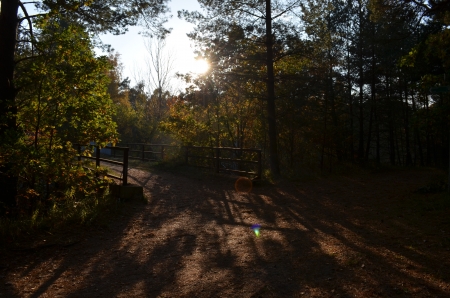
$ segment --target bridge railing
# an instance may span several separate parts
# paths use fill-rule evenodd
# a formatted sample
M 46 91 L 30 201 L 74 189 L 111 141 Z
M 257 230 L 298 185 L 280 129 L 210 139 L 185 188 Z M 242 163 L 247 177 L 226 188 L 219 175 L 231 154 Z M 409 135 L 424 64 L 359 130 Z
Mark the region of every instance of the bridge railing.
M 237 148 L 229 147 L 213 147 L 191 146 L 184 146 L 185 154 L 185 164 L 205 168 L 212 168 L 218 173 L 222 172 L 231 173 L 253 177 L 254 180 L 259 180 L 262 176 L 262 159 L 261 161 L 262 150 L 260 149 Z
M 101 162 L 106 163 L 118 165 L 122 166 L 122 175 L 120 176 L 115 175 L 111 174 L 106 174 L 108 177 L 120 180 L 124 186 L 128 184 L 128 171 L 129 161 L 128 163 L 129 155 L 129 147 L 107 146 L 102 148 L 109 149 L 113 152 L 119 151 L 123 152 L 121 153 L 122 161 L 111 160 L 109 159 L 101 158 L 101 150 L 99 146 L 93 145 L 95 149 L 95 156 L 86 156 L 82 155 L 82 149 L 86 145 L 75 144 L 78 152 L 77 157 L 78 161 L 85 159 L 95 160 L 96 167 L 100 167 Z
M 171 155 L 171 151 L 175 148 L 180 148 L 180 146 L 171 145 L 163 144 L 156 144 L 134 143 L 127 143 L 123 145 L 130 148 L 129 153 L 129 159 L 136 159 L 144 161 L 162 161 L 166 159 L 167 155 Z M 116 158 L 116 153 L 113 151 L 111 155 Z
M 224 172 L 237 174 L 251 177 L 255 180 L 261 179 L 262 175 L 262 162 L 261 157 L 262 153 L 261 149 L 240 148 L 228 147 L 213 147 L 191 146 L 181 146 L 162 144 L 126 143 L 124 147 L 113 147 L 115 148 L 129 148 L 129 159 L 135 159 L 145 161 L 163 161 L 177 156 L 183 158 L 186 165 L 197 167 L 214 169 L 213 170 L 218 173 Z M 121 157 L 123 154 L 118 154 L 114 149 L 109 154 L 114 158 Z M 112 147 L 104 147 L 107 149 Z

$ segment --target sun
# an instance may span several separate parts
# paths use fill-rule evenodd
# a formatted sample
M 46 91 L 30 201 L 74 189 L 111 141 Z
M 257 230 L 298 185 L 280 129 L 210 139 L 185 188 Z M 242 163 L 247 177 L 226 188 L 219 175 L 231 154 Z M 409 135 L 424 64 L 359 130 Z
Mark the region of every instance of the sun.
M 196 59 L 193 64 L 191 72 L 198 74 L 202 74 L 208 71 L 210 67 L 210 66 L 207 60 L 201 59 Z

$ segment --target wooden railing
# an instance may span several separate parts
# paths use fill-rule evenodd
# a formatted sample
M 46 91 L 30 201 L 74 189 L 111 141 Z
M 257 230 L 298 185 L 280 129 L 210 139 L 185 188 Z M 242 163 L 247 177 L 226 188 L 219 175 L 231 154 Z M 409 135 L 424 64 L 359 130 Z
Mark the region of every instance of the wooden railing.
M 100 167 L 102 161 L 103 162 L 122 166 L 122 175 L 121 177 L 114 175 L 110 174 L 106 174 L 106 176 L 117 179 L 122 181 L 122 185 L 128 185 L 127 177 L 128 179 L 128 167 L 129 149 L 130 148 L 126 147 L 106 146 L 105 149 L 111 149 L 114 154 L 116 150 L 123 151 L 122 158 L 122 162 L 117 161 L 108 159 L 102 158 L 100 156 L 101 149 L 97 146 L 94 145 L 95 149 L 95 156 L 92 157 L 88 156 L 83 156 L 81 150 L 84 146 L 79 144 L 75 144 L 78 151 L 77 157 L 79 162 L 83 159 L 88 159 L 95 160 L 96 167 Z
M 114 150 L 128 150 L 126 154 L 124 152 L 123 156 L 127 155 L 127 169 L 128 167 L 128 159 L 136 159 L 144 161 L 161 161 L 165 160 L 168 154 L 166 149 L 172 148 L 182 149 L 181 153 L 184 157 L 185 164 L 192 166 L 212 169 L 218 173 L 222 172 L 233 173 L 241 175 L 251 176 L 255 180 L 261 179 L 262 173 L 261 149 L 253 149 L 225 147 L 177 146 L 162 144 L 127 143 L 124 147 L 104 147 L 107 149 L 112 149 L 111 156 L 114 158 L 119 157 Z M 90 158 L 96 160 L 96 164 L 100 165 L 100 161 L 109 162 L 116 164 L 120 164 L 124 166 L 124 176 L 126 179 L 125 161 L 122 163 L 106 159 L 98 158 L 100 154 L 96 153 L 96 157 Z M 98 146 L 95 151 L 99 151 Z M 109 175 L 114 178 L 118 177 Z
M 213 168 L 217 173 L 224 172 L 253 176 L 254 181 L 262 178 L 262 172 L 261 149 L 250 149 L 226 147 L 212 147 L 190 146 L 184 147 L 185 153 L 185 163 L 193 166 L 205 168 Z M 256 166 L 256 169 L 252 171 L 244 169 L 246 164 L 252 164 Z M 249 157 L 245 158 L 245 154 L 250 155 Z M 197 162 L 193 162 L 194 159 Z
M 165 158 L 167 153 L 166 149 L 171 148 L 179 148 L 179 146 L 176 146 L 164 144 L 155 144 L 133 143 L 126 143 L 125 146 L 130 148 L 129 153 L 129 159 L 138 159 L 144 161 L 163 161 Z M 111 156 L 116 157 L 114 151 Z

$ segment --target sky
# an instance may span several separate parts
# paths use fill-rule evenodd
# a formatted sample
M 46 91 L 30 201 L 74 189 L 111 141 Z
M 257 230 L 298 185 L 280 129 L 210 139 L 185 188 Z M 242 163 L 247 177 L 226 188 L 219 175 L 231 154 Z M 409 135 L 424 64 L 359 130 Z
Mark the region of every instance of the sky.
M 177 17 L 177 11 L 182 9 L 193 10 L 200 10 L 200 6 L 196 0 L 170 0 L 169 5 L 172 15 L 165 27 L 173 29 L 171 33 L 167 38 L 167 49 L 174 53 L 174 72 L 185 73 L 190 71 L 194 72 L 198 71 L 201 66 L 195 59 L 192 42 L 188 38 L 186 34 L 193 30 L 194 26 L 186 21 L 182 20 Z M 130 27 L 128 32 L 123 35 L 116 36 L 109 34 L 101 36 L 102 41 L 107 44 L 110 44 L 113 49 L 121 55 L 121 61 L 124 67 L 123 72 L 123 78 L 129 77 L 132 85 L 135 83 L 136 72 L 144 65 L 143 61 L 148 55 L 144 41 L 144 37 L 138 34 L 143 29 L 140 27 Z M 182 89 L 184 85 L 182 82 L 175 79 L 173 82 L 175 89 Z

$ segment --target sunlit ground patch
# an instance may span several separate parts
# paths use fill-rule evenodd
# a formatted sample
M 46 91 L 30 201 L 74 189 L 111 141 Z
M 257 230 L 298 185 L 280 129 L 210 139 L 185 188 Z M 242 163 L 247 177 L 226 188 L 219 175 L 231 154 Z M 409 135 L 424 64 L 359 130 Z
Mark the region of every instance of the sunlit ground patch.
M 241 192 L 248 193 L 252 190 L 252 180 L 246 177 L 239 177 L 235 183 L 235 189 L 237 192 Z

